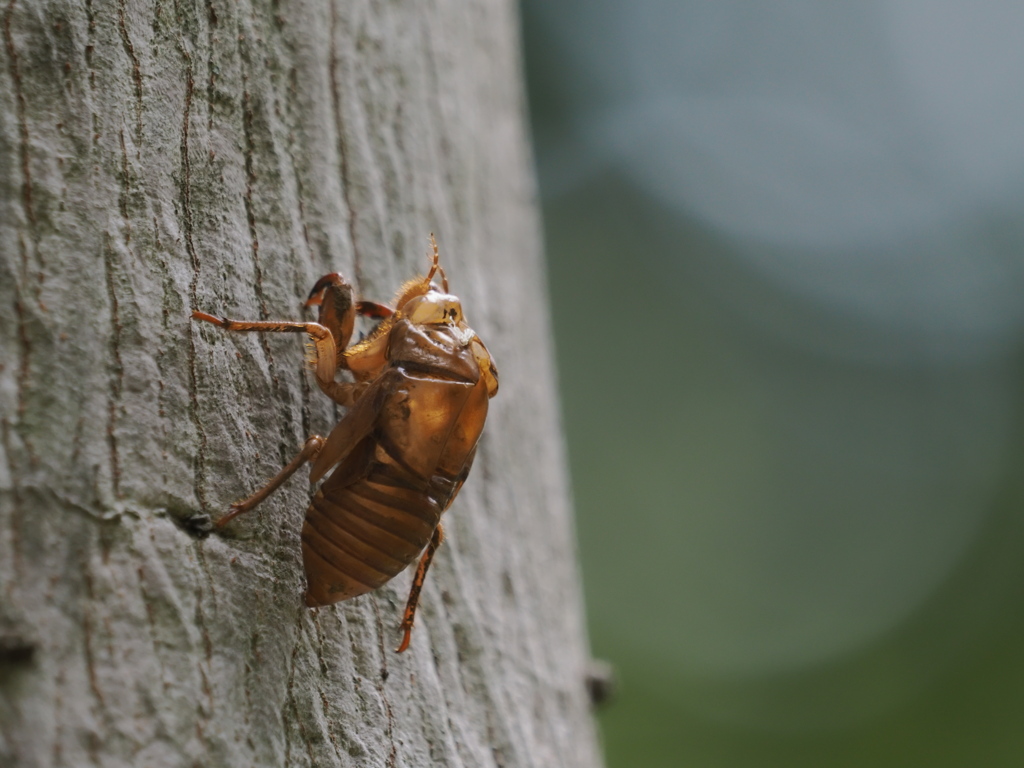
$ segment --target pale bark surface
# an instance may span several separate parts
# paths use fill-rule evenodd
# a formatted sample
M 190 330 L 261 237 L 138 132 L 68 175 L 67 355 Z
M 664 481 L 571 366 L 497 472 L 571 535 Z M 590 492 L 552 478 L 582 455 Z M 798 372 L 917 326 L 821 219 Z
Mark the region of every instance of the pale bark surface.
M 509 0 L 441 0 L 437 3 L 335 2 L 8 0 L 0 13 L 0 417 L 0 766 L 597 766 L 600 762 L 584 689 L 585 638 L 553 375 L 537 216 L 525 134 L 515 4 Z M 232 335 L 188 321 L 193 308 L 245 319 L 302 318 L 301 301 L 317 276 L 341 270 L 367 299 L 388 300 L 399 283 L 424 268 L 430 231 L 436 231 L 453 289 L 498 362 L 502 377 L 472 476 L 445 519 L 449 538 L 434 562 L 409 653 L 393 654 L 410 573 L 374 594 L 314 612 L 303 607 L 299 532 L 309 486 L 298 476 L 270 501 L 220 534 L 197 539 L 182 522 L 198 512 L 216 516 L 278 469 L 312 432 L 326 433 L 339 415 L 312 385 L 298 336 Z

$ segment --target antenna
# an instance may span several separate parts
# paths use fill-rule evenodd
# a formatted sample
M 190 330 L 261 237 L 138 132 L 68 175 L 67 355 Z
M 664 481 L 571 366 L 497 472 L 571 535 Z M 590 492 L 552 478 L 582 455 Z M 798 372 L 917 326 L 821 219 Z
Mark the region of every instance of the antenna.
M 439 253 L 437 244 L 433 233 L 430 233 L 430 240 L 433 250 L 432 265 L 430 270 L 425 279 L 425 281 L 429 283 L 439 268 Z

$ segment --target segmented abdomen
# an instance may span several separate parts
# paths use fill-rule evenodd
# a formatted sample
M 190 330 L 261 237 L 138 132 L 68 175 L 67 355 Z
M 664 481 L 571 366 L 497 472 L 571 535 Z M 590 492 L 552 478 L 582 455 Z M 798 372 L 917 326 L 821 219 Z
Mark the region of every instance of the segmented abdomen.
M 316 494 L 307 513 L 302 532 L 302 549 L 307 582 L 306 604 L 310 606 L 326 605 L 357 596 L 376 589 L 406 568 L 425 547 L 440 520 L 441 509 L 432 497 L 431 488 L 439 479 L 420 479 L 392 458 L 379 445 L 365 475 L 349 484 L 340 486 L 327 481 Z

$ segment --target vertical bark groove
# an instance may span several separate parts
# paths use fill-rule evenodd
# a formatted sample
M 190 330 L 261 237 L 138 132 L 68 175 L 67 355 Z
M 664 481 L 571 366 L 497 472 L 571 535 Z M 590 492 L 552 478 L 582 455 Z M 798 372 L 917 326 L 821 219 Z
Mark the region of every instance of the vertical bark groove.
M 23 179 L 22 195 L 25 214 L 31 229 L 34 230 L 36 223 L 32 191 L 32 177 L 30 167 L 29 145 L 30 139 L 26 111 L 26 100 L 23 88 L 18 54 L 14 42 L 11 26 L 16 0 L 9 0 L 3 23 L 5 44 L 7 52 L 9 69 L 15 92 L 15 106 L 18 122 L 19 131 L 21 168 Z
M 118 25 L 125 51 L 132 64 L 132 73 L 134 84 L 136 127 L 136 141 L 141 143 L 143 131 L 142 125 L 143 103 L 143 84 L 140 63 L 133 44 L 128 32 L 126 20 L 126 0 L 120 0 L 118 7 Z
M 110 349 L 112 360 L 108 406 L 107 436 L 109 441 L 111 473 L 114 497 L 120 499 L 120 460 L 118 452 L 117 426 L 118 410 L 120 406 L 124 383 L 124 367 L 121 355 L 121 324 L 113 270 L 114 255 L 111 247 L 109 234 L 104 235 L 104 269 L 110 309 L 111 340 Z

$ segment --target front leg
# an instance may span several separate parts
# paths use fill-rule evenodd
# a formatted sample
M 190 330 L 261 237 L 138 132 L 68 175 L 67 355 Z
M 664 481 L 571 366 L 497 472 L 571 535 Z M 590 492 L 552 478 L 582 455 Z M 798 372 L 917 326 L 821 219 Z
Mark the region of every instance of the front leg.
M 217 317 L 200 311 L 192 312 L 192 319 L 208 322 L 226 330 L 238 332 L 269 332 L 306 333 L 313 339 L 316 356 L 314 367 L 314 375 L 318 385 L 324 393 L 343 406 L 351 406 L 361 391 L 360 387 L 351 383 L 334 381 L 338 360 L 338 352 L 333 334 L 327 327 L 314 322 L 262 321 L 240 321 Z

